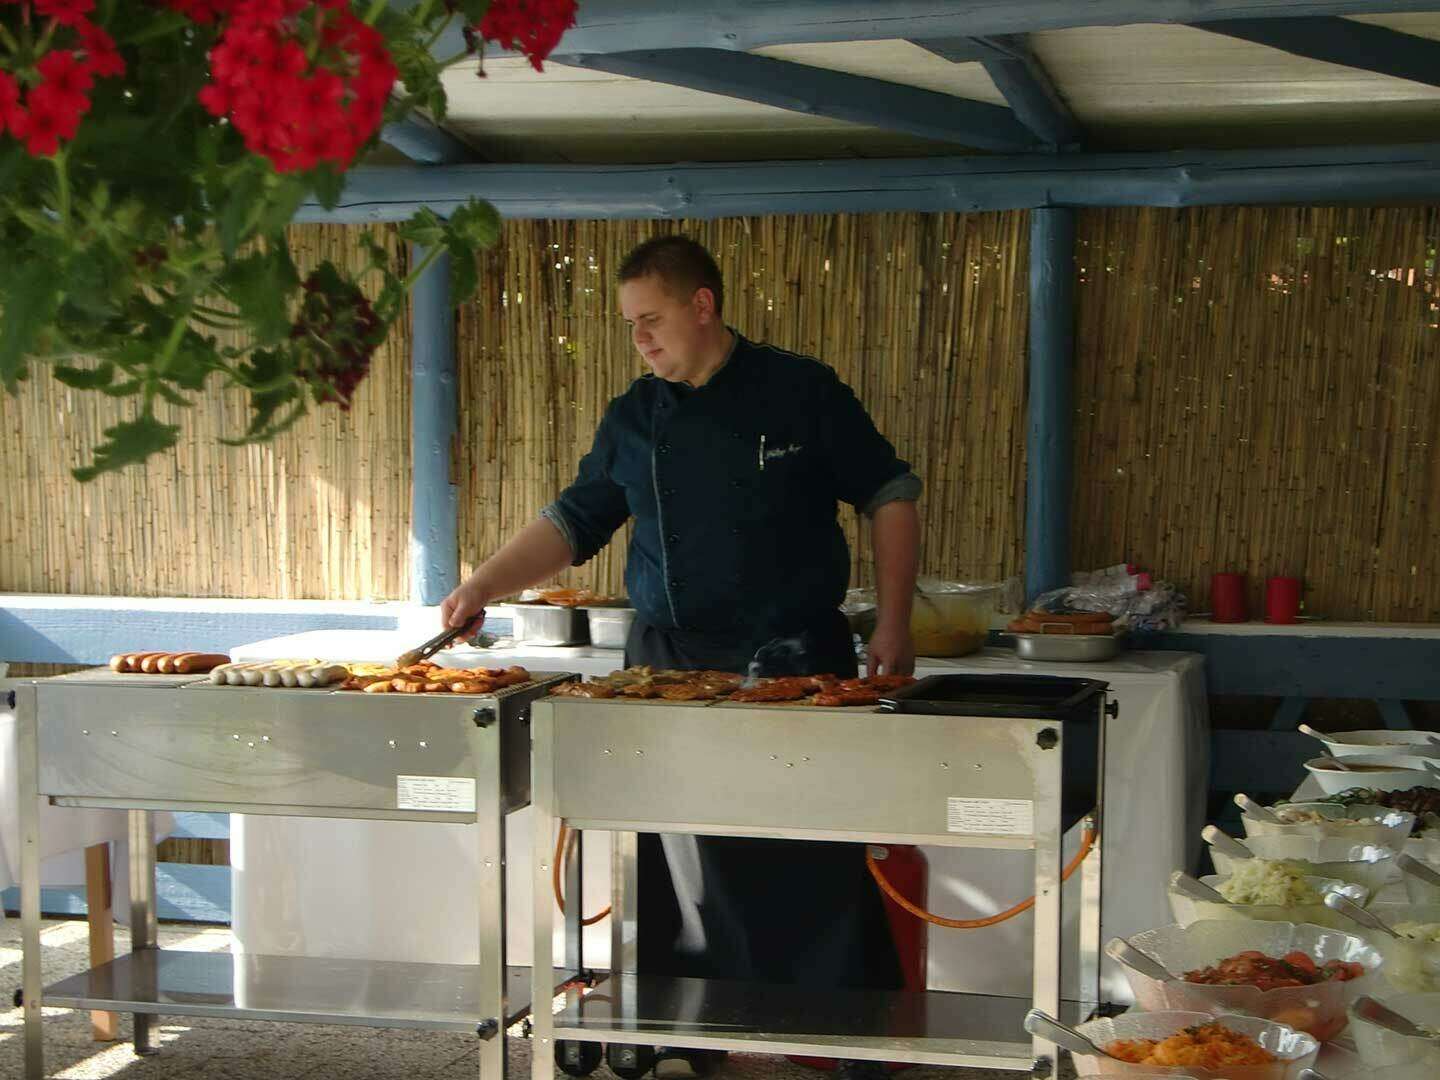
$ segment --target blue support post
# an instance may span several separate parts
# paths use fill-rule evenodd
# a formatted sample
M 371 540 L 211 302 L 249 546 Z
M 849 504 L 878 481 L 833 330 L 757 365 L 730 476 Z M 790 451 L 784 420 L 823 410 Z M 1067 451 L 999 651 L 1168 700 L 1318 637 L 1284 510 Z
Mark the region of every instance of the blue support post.
M 1025 575 L 1027 600 L 1070 582 L 1070 515 L 1073 460 L 1073 379 L 1075 211 L 1067 208 L 1044 208 L 1031 211 L 1029 267 L 1029 348 Z
M 440 603 L 459 581 L 457 493 L 451 482 L 452 445 L 456 433 L 458 392 L 454 332 L 454 313 L 450 288 L 450 256 L 442 253 L 419 280 L 412 290 L 412 515 L 410 536 L 411 592 L 417 602 L 429 605 Z M 418 244 L 412 248 L 412 262 L 417 265 L 427 254 Z

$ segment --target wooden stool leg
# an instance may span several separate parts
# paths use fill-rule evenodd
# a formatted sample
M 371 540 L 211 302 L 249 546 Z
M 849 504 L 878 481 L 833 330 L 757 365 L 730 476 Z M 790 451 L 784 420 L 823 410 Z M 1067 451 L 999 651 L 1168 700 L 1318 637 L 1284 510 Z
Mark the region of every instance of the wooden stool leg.
M 113 961 L 115 953 L 112 886 L 108 843 L 101 843 L 85 848 L 85 866 L 89 935 L 89 955 L 92 968 Z M 98 1042 L 113 1041 L 119 1038 L 119 1018 L 117 1013 L 105 1011 L 91 1011 L 92 1038 Z

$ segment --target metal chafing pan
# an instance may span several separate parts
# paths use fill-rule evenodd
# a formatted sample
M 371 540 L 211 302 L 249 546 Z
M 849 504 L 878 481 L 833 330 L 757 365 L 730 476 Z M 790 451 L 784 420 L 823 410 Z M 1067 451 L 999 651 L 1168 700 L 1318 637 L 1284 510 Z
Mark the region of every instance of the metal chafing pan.
M 1017 655 L 1021 659 L 1049 662 L 1103 662 L 1114 658 L 1121 649 L 1120 634 L 1038 634 L 1012 633 Z

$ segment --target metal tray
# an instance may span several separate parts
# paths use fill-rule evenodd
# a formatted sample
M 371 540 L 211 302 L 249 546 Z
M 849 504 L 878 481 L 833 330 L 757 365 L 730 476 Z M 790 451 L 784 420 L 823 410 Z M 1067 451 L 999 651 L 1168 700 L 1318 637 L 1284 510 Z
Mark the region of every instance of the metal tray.
M 1121 648 L 1120 636 L 1116 634 L 1093 635 L 1045 634 L 1016 633 L 1009 636 L 1014 639 L 1017 656 L 1022 659 L 1047 662 L 1097 663 L 1107 661 L 1117 656 Z

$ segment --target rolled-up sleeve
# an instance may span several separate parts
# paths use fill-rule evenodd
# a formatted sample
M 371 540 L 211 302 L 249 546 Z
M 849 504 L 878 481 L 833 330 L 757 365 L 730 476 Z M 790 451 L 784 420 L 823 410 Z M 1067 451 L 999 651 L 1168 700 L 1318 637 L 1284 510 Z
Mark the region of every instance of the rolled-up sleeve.
M 826 372 L 826 384 L 821 395 L 823 437 L 837 497 L 868 516 L 890 501 L 919 500 L 923 485 L 908 463 L 900 459 L 891 443 L 880 433 L 853 391 L 831 371 Z
M 630 515 L 624 489 L 611 477 L 615 450 L 613 422 L 608 411 L 598 429 L 591 449 L 581 460 L 575 481 L 541 512 L 562 534 L 572 551 L 572 565 L 579 566 L 590 560 L 601 550 Z

